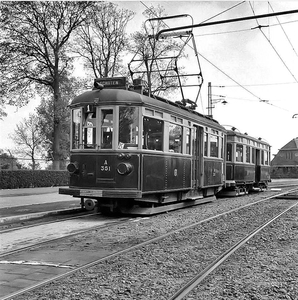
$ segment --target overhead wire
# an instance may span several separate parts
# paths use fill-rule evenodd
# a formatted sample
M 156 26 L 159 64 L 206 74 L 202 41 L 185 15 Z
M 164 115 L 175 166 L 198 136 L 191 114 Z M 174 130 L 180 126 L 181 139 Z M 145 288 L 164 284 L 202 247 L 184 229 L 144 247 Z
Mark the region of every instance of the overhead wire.
M 263 102 L 269 105 L 274 106 L 280 109 L 286 110 L 286 109 L 276 106 L 270 103 L 269 104 L 269 100 L 264 100 L 259 97 L 255 94 L 245 87 L 247 85 L 243 85 L 238 82 L 229 75 L 214 64 L 202 54 L 199 51 L 198 53 L 199 55 L 210 64 L 215 68 L 222 73 L 231 80 L 238 86 L 239 86 L 249 93 L 250 94 L 259 100 L 259 102 Z M 241 4 L 246 2 L 247 1 L 243 1 L 222 12 L 200 23 L 203 23 L 214 18 L 219 15 Z M 145 4 L 141 1 L 139 2 L 141 3 L 154 14 L 154 12 Z M 163 21 L 162 21 L 166 27 L 171 28 Z M 200 96 L 202 108 L 203 107 L 202 100 L 202 96 L 201 98 Z M 297 82 L 296 78 L 294 76 L 295 82 Z M 190 45 L 188 46 L 192 48 Z
M 280 55 L 277 50 L 268 38 L 264 32 L 263 33 L 262 27 L 266 27 L 261 25 L 260 25 L 257 19 L 256 18 L 256 23 L 259 25 L 256 28 L 260 29 L 260 31 L 271 46 L 273 50 L 274 50 L 276 54 L 279 58 L 285 67 L 297 83 L 298 83 L 297 79 L 296 78 Z M 255 12 L 251 4 L 251 2 L 249 2 L 251 8 L 254 15 L 255 15 Z
M 292 49 L 298 58 L 298 55 L 295 49 L 288 36 L 281 23 L 279 20 L 280 19 L 276 16 L 277 21 L 281 28 L 289 43 L 292 48 Z M 273 8 L 269 1 L 268 0 L 268 4 L 272 11 L 273 12 L 274 12 Z
M 215 15 L 214 16 L 207 19 L 201 22 L 201 24 L 213 19 L 218 16 L 238 6 L 246 2 L 247 1 L 243 1 L 241 2 L 240 2 L 229 8 Z
M 197 34 L 193 36 L 198 37 L 217 35 L 226 34 L 235 33 L 244 32 L 248 32 L 252 30 L 252 28 L 246 28 L 248 29 L 235 30 L 223 31 L 219 32 L 215 32 L 202 34 Z M 294 21 L 283 22 L 279 24 L 278 23 L 274 24 L 270 24 L 266 26 L 270 27 L 279 26 L 281 24 L 283 25 L 298 22 L 298 20 L 294 20 Z

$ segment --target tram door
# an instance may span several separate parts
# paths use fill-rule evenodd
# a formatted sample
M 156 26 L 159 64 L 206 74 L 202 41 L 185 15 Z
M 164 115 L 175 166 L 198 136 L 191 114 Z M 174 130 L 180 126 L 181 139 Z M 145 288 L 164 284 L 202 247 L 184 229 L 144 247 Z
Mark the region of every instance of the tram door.
M 203 128 L 198 126 L 194 126 L 193 129 L 193 150 L 192 155 L 193 155 L 192 176 L 192 180 L 193 188 L 195 189 L 201 186 L 202 186 L 202 177 L 203 171 L 202 173 L 203 164 L 202 166 L 203 160 L 202 161 L 203 141 Z
M 255 152 L 256 152 L 255 163 L 255 181 L 258 182 L 261 180 L 261 163 L 260 150 L 256 149 Z

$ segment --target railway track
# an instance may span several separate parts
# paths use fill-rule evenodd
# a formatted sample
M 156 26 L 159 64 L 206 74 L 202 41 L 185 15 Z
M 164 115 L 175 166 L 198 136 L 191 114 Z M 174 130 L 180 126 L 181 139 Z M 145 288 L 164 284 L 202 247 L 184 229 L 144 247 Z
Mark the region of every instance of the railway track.
M 68 264 L 59 260 L 55 263 L 51 265 L 42 265 L 43 270 L 51 270 L 46 278 L 39 278 L 39 281 L 23 288 L 19 286 L 15 292 L 7 295 L 3 295 L 3 299 L 10 299 L 23 294 L 54 281 L 63 279 L 73 275 L 80 271 L 102 264 L 107 261 L 116 260 L 120 257 L 129 255 L 143 248 L 150 247 L 163 240 L 172 239 L 176 235 L 180 235 L 181 231 L 186 231 L 201 225 L 206 224 L 218 219 L 223 218 L 228 215 L 249 208 L 254 205 L 261 205 L 263 202 L 272 200 L 275 196 L 273 196 L 227 211 L 202 220 L 193 224 L 176 229 L 156 237 L 147 239 L 142 242 L 137 240 L 129 243 L 132 247 L 122 243 L 122 248 L 118 245 L 111 243 L 110 248 L 114 248 L 112 250 L 108 247 L 96 247 L 93 249 L 88 250 L 89 244 L 86 250 L 83 244 L 82 249 L 85 249 L 84 259 L 78 260 L 69 260 Z M 74 254 L 75 251 L 81 251 L 78 248 L 72 249 L 68 247 L 75 242 L 71 241 L 69 243 L 63 246 L 63 255 L 70 257 Z M 10 262 L 21 260 L 21 253 L 10 256 Z M 53 248 L 52 254 L 62 253 L 53 245 L 49 248 Z M 45 253 L 49 246 L 45 247 L 41 247 L 38 251 L 46 255 Z M 30 250 L 31 257 L 38 252 Z M 110 237 L 114 240 L 120 238 L 114 235 L 114 236 Z M 78 243 L 84 243 L 84 238 L 78 241 Z M 129 223 L 137 223 L 137 219 Z M 85 238 L 85 243 L 88 239 L 88 234 Z M 118 223 L 120 230 L 122 225 Z M 29 298 L 21 298 L 24 299 L 31 299 L 31 295 Z M 10 263 L 7 259 L 5 263 Z M 32 270 L 36 269 L 36 264 Z M 73 234 L 72 239 L 76 238 Z M 10 266 L 14 266 L 11 262 Z M 280 196 L 283 194 L 275 195 Z
M 203 271 L 199 273 L 189 281 L 172 296 L 167 300 L 182 300 L 190 293 L 212 272 L 217 268 L 223 264 L 230 256 L 249 241 L 257 234 L 267 227 L 273 222 L 298 205 L 298 201 L 297 201 L 292 205 L 285 209 L 280 213 L 276 215 L 251 232 L 241 240 L 228 249 L 228 250 L 207 266 Z M 290 198 L 283 198 L 286 199 L 294 199 L 298 200 L 298 195 L 297 194 L 295 199 L 293 196 Z M 281 195 L 278 199 L 283 199 Z

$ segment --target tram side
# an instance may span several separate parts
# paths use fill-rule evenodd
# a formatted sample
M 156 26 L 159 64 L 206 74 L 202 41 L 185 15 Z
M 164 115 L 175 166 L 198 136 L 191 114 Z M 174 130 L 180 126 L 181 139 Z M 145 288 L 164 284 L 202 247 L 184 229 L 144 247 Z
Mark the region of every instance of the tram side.
M 172 103 L 160 98 L 152 98 L 143 94 L 139 87 L 134 90 L 126 90 L 125 78 L 102 79 L 109 88 L 101 86 L 76 97 L 70 105 L 72 113 L 71 142 L 71 161 L 68 167 L 70 178 L 70 188 L 60 189 L 59 193 L 80 197 L 83 203 L 97 202 L 100 209 L 104 211 L 147 214 L 174 209 L 189 204 L 210 201 L 222 187 L 224 183 L 225 173 L 224 151 L 226 130 L 214 120 L 199 114 L 188 108 Z
M 269 144 L 260 138 L 257 139 L 246 134 L 243 134 L 234 130 L 227 130 L 226 157 L 226 179 L 224 188 L 218 195 L 219 197 L 230 196 L 237 196 L 246 194 L 255 191 L 261 191 L 267 189 L 268 183 L 271 181 L 270 176 L 270 150 L 271 148 Z

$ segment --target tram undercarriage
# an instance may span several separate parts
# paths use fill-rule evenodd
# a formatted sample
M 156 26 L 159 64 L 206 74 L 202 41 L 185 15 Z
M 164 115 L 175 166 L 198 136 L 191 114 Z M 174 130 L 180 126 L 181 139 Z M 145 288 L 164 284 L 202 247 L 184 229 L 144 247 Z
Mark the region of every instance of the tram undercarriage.
M 180 191 L 165 193 L 145 194 L 140 198 L 130 198 L 108 197 L 91 197 L 92 193 L 94 195 L 100 191 L 93 190 L 71 189 L 60 189 L 60 194 L 70 194 L 81 199 L 81 207 L 87 210 L 91 210 L 95 209 L 105 214 L 141 215 L 145 216 L 157 214 L 188 207 L 200 204 L 214 201 L 216 199 L 215 195 L 218 190 L 218 187 L 211 187 L 213 188 L 208 188 L 197 191 L 192 190 L 184 191 Z

